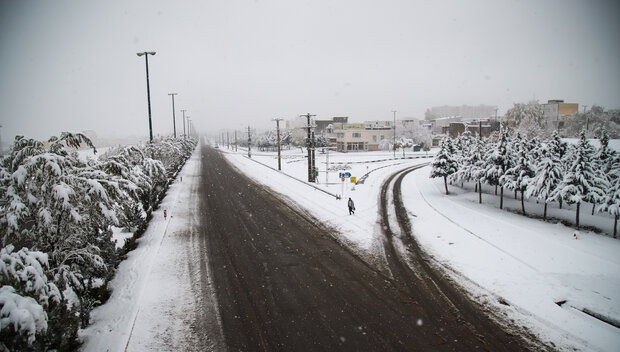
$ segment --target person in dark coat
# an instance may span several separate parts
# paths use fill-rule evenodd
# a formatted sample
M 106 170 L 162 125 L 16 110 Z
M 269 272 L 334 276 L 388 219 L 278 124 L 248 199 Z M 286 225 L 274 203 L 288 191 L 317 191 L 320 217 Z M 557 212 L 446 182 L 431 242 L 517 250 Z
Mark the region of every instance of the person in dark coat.
M 348 200 L 349 215 L 354 214 L 355 210 L 355 208 L 353 200 L 350 197 Z

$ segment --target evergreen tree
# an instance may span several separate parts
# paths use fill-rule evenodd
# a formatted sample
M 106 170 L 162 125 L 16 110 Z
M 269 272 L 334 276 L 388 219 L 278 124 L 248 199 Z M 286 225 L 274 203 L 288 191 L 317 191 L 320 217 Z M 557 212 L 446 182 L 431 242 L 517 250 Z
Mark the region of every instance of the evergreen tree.
M 517 191 L 521 193 L 521 205 L 523 214 L 525 214 L 524 199 L 524 193 L 529 185 L 531 178 L 535 175 L 530 163 L 528 156 L 528 150 L 525 140 L 518 135 L 512 147 L 517 151 L 517 160 L 514 166 L 506 170 L 506 171 L 500 178 L 500 184 L 502 184 L 509 189 Z
M 146 146 L 121 148 L 118 154 L 110 153 L 99 161 L 81 161 L 76 152 L 70 150 L 85 144 L 96 150 L 89 139 L 81 134 L 62 133 L 60 137 L 52 137 L 45 143 L 18 136 L 9 154 L 0 161 L 0 202 L 3 210 L 0 214 L 0 230 L 2 245 L 0 252 L 0 317 L 3 323 L 0 330 L 0 350 L 8 348 L 19 350 L 74 350 L 78 348 L 77 331 L 88 324 L 90 311 L 103 297 L 99 282 L 107 282 L 111 277 L 118 258 L 109 227 L 120 223 L 119 217 L 128 219 L 154 207 L 166 189 L 169 177 L 173 177 L 195 147 L 196 140 L 165 139 Z M 147 206 L 139 206 L 141 201 Z
M 614 217 L 613 238 L 617 238 L 617 225 L 620 212 L 620 155 L 615 154 L 611 159 L 606 170 L 606 175 L 609 186 L 604 194 L 606 194 L 604 199 L 600 206 L 600 211 L 607 211 Z
M 534 196 L 543 201 L 544 205 L 543 218 L 546 220 L 548 204 L 551 200 L 551 194 L 559 185 L 563 178 L 562 163 L 555 147 L 550 143 L 541 149 L 540 156 L 535 166 L 535 170 L 534 175 L 531 179 L 526 194 L 527 198 Z
M 450 138 L 446 137 L 442 142 L 440 151 L 438 153 L 431 164 L 431 168 L 432 166 L 430 177 L 432 178 L 439 177 L 443 177 L 446 196 L 448 193 L 447 180 L 448 176 L 449 176 L 456 172 L 457 168 L 457 164 L 454 158 L 454 149 L 452 146 L 452 142 Z
M 508 143 L 507 131 L 503 128 L 500 132 L 498 140 L 495 144 L 494 148 L 490 150 L 487 156 L 487 160 L 484 175 L 484 182 L 496 187 L 496 195 L 497 193 L 497 188 L 500 187 L 500 209 L 503 209 L 503 185 L 501 182 L 501 178 L 510 166 L 510 162 L 507 145 Z
M 568 170 L 564 175 L 562 182 L 559 185 L 552 193 L 551 198 L 556 199 L 560 198 L 570 204 L 576 204 L 576 213 L 575 222 L 577 227 L 579 227 L 579 217 L 580 207 L 583 202 L 591 201 L 596 202 L 603 199 L 607 183 L 605 179 L 601 177 L 601 173 L 592 162 L 593 148 L 587 140 L 585 135 L 585 131 L 582 131 L 578 144 L 572 148 L 572 158 L 569 158 L 570 162 L 570 166 Z
M 600 137 L 600 146 L 596 153 L 595 158 L 599 166 L 604 173 L 608 173 L 611 168 L 613 162 L 616 160 L 617 152 L 609 146 L 609 136 L 606 130 L 602 130 Z

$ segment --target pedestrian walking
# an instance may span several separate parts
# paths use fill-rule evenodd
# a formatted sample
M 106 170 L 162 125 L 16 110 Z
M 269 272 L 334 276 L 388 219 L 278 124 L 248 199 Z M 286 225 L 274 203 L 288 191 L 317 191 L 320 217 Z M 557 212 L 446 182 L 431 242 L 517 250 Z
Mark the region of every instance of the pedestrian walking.
M 348 199 L 348 203 L 349 215 L 354 214 L 355 210 L 355 208 L 353 200 L 350 198 Z
M 163 212 L 164 219 L 167 219 L 167 210 L 164 209 Z

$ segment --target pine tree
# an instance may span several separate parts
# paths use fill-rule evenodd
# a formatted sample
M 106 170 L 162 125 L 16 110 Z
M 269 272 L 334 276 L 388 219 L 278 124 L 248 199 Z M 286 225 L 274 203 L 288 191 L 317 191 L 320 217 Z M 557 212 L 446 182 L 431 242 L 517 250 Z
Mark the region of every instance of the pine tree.
M 515 165 L 507 170 L 500 178 L 500 184 L 504 184 L 506 188 L 514 190 L 521 193 L 521 205 L 523 214 L 525 214 L 524 199 L 524 194 L 529 184 L 531 179 L 535 175 L 530 163 L 528 156 L 528 149 L 525 144 L 526 142 L 518 135 L 512 147 L 517 151 L 517 156 Z
M 432 178 L 439 177 L 443 177 L 446 195 L 448 195 L 447 177 L 451 175 L 456 172 L 457 168 L 457 163 L 454 159 L 454 149 L 452 145 L 451 139 L 448 137 L 442 141 L 441 148 L 431 164 L 431 168 L 432 166 L 430 177 Z
M 487 155 L 487 159 L 484 177 L 484 181 L 489 184 L 496 187 L 496 195 L 497 193 L 497 187 L 500 187 L 500 209 L 503 209 L 503 184 L 499 181 L 509 167 L 510 169 L 510 163 L 507 146 L 508 142 L 507 131 L 503 128 L 493 149 L 489 150 L 489 154 Z
M 556 199 L 560 198 L 570 204 L 576 204 L 576 213 L 575 222 L 577 227 L 579 227 L 579 214 L 581 203 L 593 200 L 603 199 L 607 181 L 601 177 L 601 174 L 592 163 L 593 152 L 593 148 L 587 140 L 583 130 L 580 135 L 580 139 L 577 145 L 572 148 L 572 158 L 569 158 L 570 166 L 567 172 L 565 173 L 562 181 L 552 193 L 551 198 Z
M 610 158 L 604 171 L 609 186 L 606 191 L 604 200 L 600 203 L 599 210 L 602 211 L 607 211 L 614 217 L 613 238 L 617 238 L 617 225 L 620 212 L 620 156 L 618 153 L 614 153 L 614 155 Z
M 563 178 L 562 164 L 556 148 L 550 144 L 549 144 L 541 149 L 540 156 L 536 165 L 534 166 L 535 170 L 534 174 L 527 189 L 526 195 L 527 197 L 534 196 L 543 201 L 544 205 L 543 219 L 547 219 L 547 212 L 548 204 L 551 200 L 550 194 L 558 187 Z

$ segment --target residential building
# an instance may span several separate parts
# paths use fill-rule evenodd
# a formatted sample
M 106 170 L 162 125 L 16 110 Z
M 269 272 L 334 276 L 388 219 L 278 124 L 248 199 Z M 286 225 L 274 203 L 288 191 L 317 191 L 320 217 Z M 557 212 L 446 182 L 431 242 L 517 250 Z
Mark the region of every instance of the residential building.
M 565 103 L 564 100 L 557 100 L 550 100 L 546 103 L 541 104 L 543 115 L 549 126 L 557 127 L 561 127 L 564 121 L 568 120 L 571 117 L 578 113 L 579 104 L 575 103 Z
M 483 120 L 473 121 L 466 122 L 452 122 L 447 126 L 442 128 L 442 133 L 452 138 L 455 138 L 464 133 L 466 129 L 474 136 L 477 137 L 481 136 L 484 138 L 488 137 L 495 131 L 499 131 L 500 127 L 500 123 L 498 121 L 491 119 L 487 119 Z

